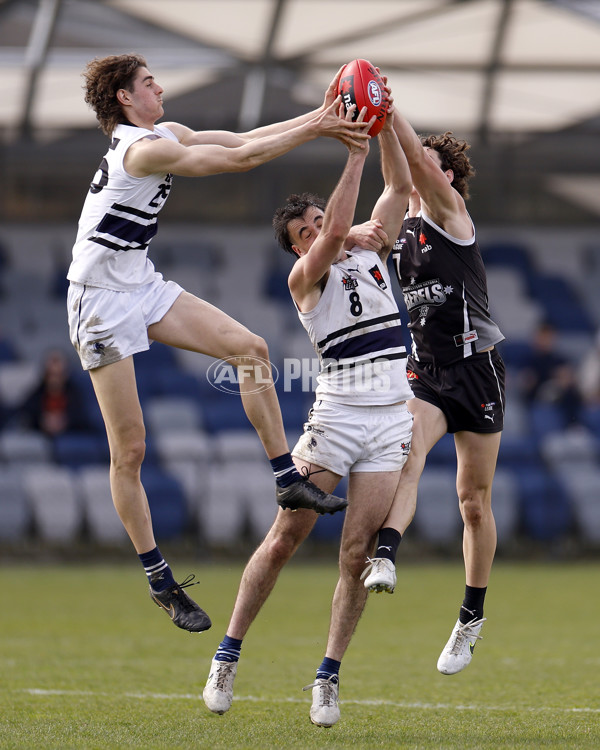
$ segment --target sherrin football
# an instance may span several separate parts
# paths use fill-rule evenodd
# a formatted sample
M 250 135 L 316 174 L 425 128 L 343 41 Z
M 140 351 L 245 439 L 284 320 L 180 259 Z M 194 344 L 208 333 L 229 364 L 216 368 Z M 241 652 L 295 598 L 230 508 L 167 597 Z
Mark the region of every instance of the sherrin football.
M 342 96 L 345 112 L 352 104 L 356 104 L 356 109 L 352 120 L 356 120 L 363 107 L 367 107 L 367 114 L 364 121 L 370 120 L 375 114 L 376 119 L 369 131 L 369 135 L 376 136 L 381 130 L 387 117 L 388 97 L 381 77 L 376 68 L 366 59 L 355 59 L 344 66 L 339 80 L 338 93 Z

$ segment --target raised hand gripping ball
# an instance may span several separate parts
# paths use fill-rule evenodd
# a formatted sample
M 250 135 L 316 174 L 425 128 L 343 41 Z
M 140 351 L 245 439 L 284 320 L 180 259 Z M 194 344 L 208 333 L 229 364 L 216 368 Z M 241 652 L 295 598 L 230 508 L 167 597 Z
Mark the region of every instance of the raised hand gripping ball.
M 345 111 L 353 104 L 357 105 L 353 117 L 355 121 L 363 107 L 367 107 L 367 114 L 364 121 L 369 121 L 373 116 L 377 118 L 369 131 L 369 135 L 376 136 L 381 130 L 387 117 L 388 97 L 381 77 L 376 68 L 367 59 L 356 59 L 346 64 L 339 79 L 338 92 L 342 97 Z

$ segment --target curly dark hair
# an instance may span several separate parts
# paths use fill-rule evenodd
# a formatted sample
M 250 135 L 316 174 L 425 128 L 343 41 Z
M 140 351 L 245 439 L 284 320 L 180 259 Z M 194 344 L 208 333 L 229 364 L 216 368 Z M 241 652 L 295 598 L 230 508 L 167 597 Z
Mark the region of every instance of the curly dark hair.
M 121 105 L 116 96 L 119 89 L 132 90 L 132 82 L 136 72 L 141 67 L 147 67 L 145 59 L 141 55 L 135 54 L 124 54 L 95 59 L 88 63 L 83 73 L 84 81 L 85 101 L 95 112 L 101 128 L 106 135 L 110 136 L 118 124 L 127 122 Z
M 466 153 L 470 147 L 467 142 L 456 138 L 450 130 L 442 134 L 436 135 L 420 136 L 422 146 L 434 149 L 441 156 L 441 169 L 445 171 L 451 169 L 454 174 L 452 185 L 466 201 L 469 197 L 468 181 L 476 174 Z
M 326 200 L 313 193 L 305 192 L 300 194 L 291 194 L 286 200 L 286 204 L 275 212 L 272 223 L 276 239 L 279 245 L 287 252 L 295 256 L 297 255 L 292 248 L 292 243 L 289 234 L 288 225 L 291 220 L 302 217 L 307 209 L 311 206 L 324 210 L 326 205 Z

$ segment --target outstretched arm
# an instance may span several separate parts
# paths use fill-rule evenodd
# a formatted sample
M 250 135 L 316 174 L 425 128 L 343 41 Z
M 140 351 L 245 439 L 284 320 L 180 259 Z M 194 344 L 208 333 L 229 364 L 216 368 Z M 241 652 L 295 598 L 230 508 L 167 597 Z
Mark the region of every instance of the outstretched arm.
M 288 283 L 293 299 L 301 310 L 312 309 L 316 303 L 314 296 L 329 271 L 332 263 L 339 257 L 352 224 L 360 187 L 360 182 L 368 150 L 352 147 L 349 151 L 348 158 L 343 172 L 334 190 L 329 199 L 323 216 L 321 230 L 308 251 L 297 260 L 289 276 Z
M 342 66 L 331 81 L 326 91 L 322 105 L 316 109 L 294 118 L 260 127 L 244 133 L 236 133 L 228 131 L 218 130 L 195 131 L 178 123 L 168 122 L 162 123 L 175 133 L 182 144 L 186 146 L 197 145 L 208 145 L 212 144 L 232 148 L 238 147 L 253 140 L 283 133 L 305 124 L 329 108 L 337 98 L 338 83 L 343 67 Z
M 400 231 L 412 188 L 412 182 L 407 160 L 393 127 L 394 109 L 388 112 L 385 126 L 378 136 L 379 142 L 382 174 L 384 179 L 384 190 L 376 203 L 372 213 L 371 220 L 377 223 L 388 239 L 383 245 L 379 254 L 382 260 L 386 260 Z
M 244 172 L 269 161 L 288 152 L 297 146 L 320 136 L 329 136 L 337 138 L 353 148 L 363 149 L 369 138 L 367 131 L 370 124 L 361 121 L 353 122 L 341 117 L 339 111 L 339 101 L 335 100 L 330 106 L 304 123 L 284 132 L 254 139 L 238 147 L 227 147 L 220 145 L 199 145 L 185 146 L 165 138 L 138 140 L 128 149 L 125 160 L 126 170 L 134 176 L 141 177 L 157 173 L 171 173 L 183 176 L 204 176 L 226 172 Z M 178 133 L 172 130 L 178 138 Z
M 394 119 L 394 128 L 407 159 L 413 183 L 418 193 L 423 210 L 433 221 L 455 237 L 467 239 L 472 236 L 472 224 L 461 196 L 451 185 L 452 173 L 443 171 L 428 150 L 424 149 L 417 134 L 405 117 L 396 111 Z

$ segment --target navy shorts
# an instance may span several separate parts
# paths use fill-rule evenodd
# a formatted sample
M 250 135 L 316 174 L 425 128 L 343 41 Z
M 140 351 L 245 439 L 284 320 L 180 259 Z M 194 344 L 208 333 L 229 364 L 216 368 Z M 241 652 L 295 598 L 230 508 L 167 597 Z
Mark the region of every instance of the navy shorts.
M 443 412 L 447 420 L 449 433 L 468 431 L 479 433 L 492 433 L 502 431 L 504 420 L 505 386 L 505 369 L 503 361 L 497 349 L 480 353 L 450 365 L 439 367 L 432 364 L 416 362 L 411 356 L 408 361 L 407 375 L 415 397 L 432 404 Z

